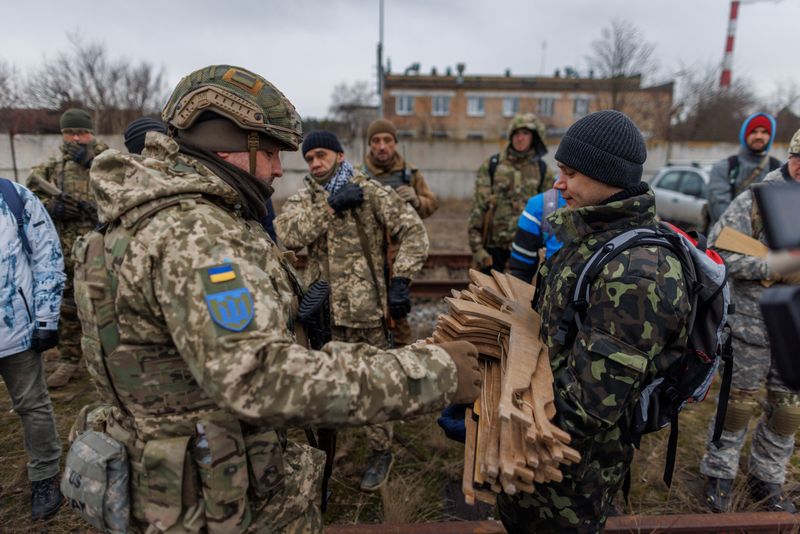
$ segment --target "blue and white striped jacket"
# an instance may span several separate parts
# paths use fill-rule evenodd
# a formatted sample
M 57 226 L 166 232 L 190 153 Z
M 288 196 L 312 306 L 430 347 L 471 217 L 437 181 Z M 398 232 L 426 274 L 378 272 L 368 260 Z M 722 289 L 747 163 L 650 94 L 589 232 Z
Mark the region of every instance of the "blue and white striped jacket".
M 5 201 L 0 196 L 0 358 L 16 354 L 29 349 L 34 328 L 53 330 L 57 329 L 65 278 L 63 257 L 58 234 L 45 208 L 36 196 L 26 188 L 18 184 L 14 184 L 21 197 L 24 208 L 23 217 L 24 229 L 32 249 L 30 257 L 25 251 L 18 234 L 16 219 Z
M 509 260 L 508 269 L 511 274 L 527 282 L 531 281 L 538 268 L 538 250 L 544 246 L 547 259 L 562 247 L 562 243 L 557 240 L 546 219 L 552 213 L 566 205 L 565 201 L 558 190 L 550 189 L 529 199 L 523 212 L 519 218 L 517 231 L 512 245 L 511 256 Z

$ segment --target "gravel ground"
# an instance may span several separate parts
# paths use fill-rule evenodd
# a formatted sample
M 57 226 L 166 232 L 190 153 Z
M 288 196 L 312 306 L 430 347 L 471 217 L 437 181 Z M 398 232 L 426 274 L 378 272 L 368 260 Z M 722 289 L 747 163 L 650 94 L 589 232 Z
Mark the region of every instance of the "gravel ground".
M 435 327 L 437 317 L 441 314 L 447 313 L 448 309 L 446 302 L 442 299 L 413 299 L 412 308 L 408 318 L 412 329 L 413 339 L 420 339 L 431 336 Z

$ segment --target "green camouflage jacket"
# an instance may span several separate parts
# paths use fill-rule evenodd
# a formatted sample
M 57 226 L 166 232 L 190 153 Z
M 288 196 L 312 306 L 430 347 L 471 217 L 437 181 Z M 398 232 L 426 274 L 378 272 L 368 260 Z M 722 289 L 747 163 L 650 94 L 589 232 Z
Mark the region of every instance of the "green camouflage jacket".
M 327 202 L 328 194 L 321 185 L 309 177 L 304 178 L 305 187 L 287 199 L 274 223 L 280 241 L 288 248 L 297 250 L 308 246 L 309 261 L 303 278 L 309 284 L 320 278 L 331 283 L 331 302 L 332 320 L 335 325 L 353 328 L 372 328 L 381 326 L 387 289 L 384 275 L 385 247 L 388 238 L 398 246 L 392 267 L 392 276 L 412 279 L 421 269 L 428 253 L 429 243 L 426 230 L 415 210 L 391 189 L 359 173 L 351 180 L 363 187 L 364 201 L 357 209 L 344 211 L 341 215 L 333 214 Z M 363 250 L 358 228 L 362 228 L 371 252 L 367 256 Z M 379 284 L 376 289 L 368 262 L 368 256 L 373 260 L 372 268 Z
M 440 409 L 449 402 L 457 387 L 456 367 L 444 350 L 434 346 L 385 351 L 363 344 L 329 343 L 319 352 L 296 344 L 293 329 L 297 298 L 296 277 L 273 242 L 257 222 L 243 220 L 237 212 L 238 197 L 232 188 L 197 161 L 179 154 L 177 143 L 162 134 L 151 134 L 142 157 L 108 150 L 96 158 L 90 178 L 101 221 L 111 224 L 105 234 L 106 262 L 115 274 L 114 309 L 120 345 L 105 359 L 105 369 L 113 376 L 116 398 L 110 398 L 127 416 L 108 430 L 123 426 L 133 437 L 118 437 L 126 444 L 131 459 L 132 519 L 137 525 L 157 525 L 160 530 L 226 532 L 277 530 L 318 503 L 322 453 L 286 441 L 284 435 L 271 429 L 293 426 L 364 425 Z
M 685 320 L 689 313 L 690 307 L 678 258 L 664 247 L 635 247 L 622 253 L 605 267 L 592 283 L 586 316 L 573 341 L 561 346 L 553 339 L 579 273 L 591 254 L 614 236 L 631 227 L 654 226 L 655 207 L 653 193 L 648 193 L 598 206 L 575 209 L 562 209 L 550 216 L 558 238 L 565 245 L 546 266 L 540 309 L 543 320 L 542 333 L 549 350 L 554 375 L 558 425 L 570 433 L 583 457 L 583 462 L 612 461 L 629 446 L 620 441 L 620 428 L 638 398 L 639 389 L 676 360 L 682 353 L 687 334 Z
M 533 162 L 529 159 L 515 160 L 508 157 L 508 146 L 501 156 L 494 176 L 493 187 L 489 174 L 490 158 L 483 163 L 478 171 L 472 205 L 468 223 L 469 244 L 475 261 L 480 265 L 489 255 L 485 247 L 496 247 L 510 250 L 516 231 L 518 220 L 529 198 L 552 187 L 556 177 L 549 168 L 545 177 L 541 177 L 538 162 Z M 494 217 L 490 220 L 486 244 L 482 241 L 485 215 L 493 202 L 495 206 Z

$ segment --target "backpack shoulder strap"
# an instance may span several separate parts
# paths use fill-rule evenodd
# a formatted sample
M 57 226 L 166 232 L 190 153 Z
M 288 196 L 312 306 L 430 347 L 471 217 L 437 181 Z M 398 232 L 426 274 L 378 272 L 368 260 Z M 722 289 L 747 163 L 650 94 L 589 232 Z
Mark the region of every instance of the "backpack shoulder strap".
M 490 185 L 493 189 L 494 181 L 494 177 L 499 163 L 500 155 L 501 154 L 497 153 L 492 155 L 489 161 L 489 166 L 488 170 L 490 179 Z
M 539 170 L 540 178 L 539 184 L 537 190 L 538 193 L 541 193 L 545 182 L 546 174 L 547 170 L 547 166 L 543 159 L 542 160 L 540 156 L 537 160 Z
M 24 229 L 24 224 L 23 215 L 24 207 L 22 199 L 19 193 L 12 182 L 5 178 L 0 178 L 0 196 L 8 206 L 16 221 L 17 231 L 19 238 L 26 253 L 30 256 L 32 253 L 32 249 Z
M 594 279 L 610 261 L 626 250 L 635 246 L 645 246 L 652 245 L 661 246 L 674 250 L 674 245 L 654 228 L 633 228 L 616 236 L 592 254 L 585 264 L 576 281 L 569 302 L 559 323 L 558 329 L 554 337 L 554 341 L 560 344 L 565 344 L 568 336 L 573 330 L 573 325 L 580 329 L 588 307 L 590 286 Z
M 558 192 L 552 188 L 543 193 L 543 204 L 540 228 L 541 228 L 542 239 L 546 241 L 545 235 L 549 236 L 553 230 L 548 218 L 548 217 L 558 209 Z

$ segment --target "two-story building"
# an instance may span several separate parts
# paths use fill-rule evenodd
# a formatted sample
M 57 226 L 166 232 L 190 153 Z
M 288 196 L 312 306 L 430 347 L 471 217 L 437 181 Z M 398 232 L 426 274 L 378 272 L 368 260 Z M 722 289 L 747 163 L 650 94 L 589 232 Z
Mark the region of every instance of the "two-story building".
M 412 74 L 389 74 L 385 76 L 383 104 L 385 117 L 397 124 L 399 136 L 414 139 L 434 139 L 439 138 L 492 140 L 506 137 L 509 119 L 519 112 L 534 112 L 548 128 L 547 137 L 558 138 L 573 122 L 587 114 L 601 109 L 614 108 L 629 114 L 649 139 L 666 139 L 668 131 L 673 94 L 673 82 L 642 88 L 640 76 L 608 79 L 569 77 L 547 77 L 505 76 L 452 74 L 432 75 Z

